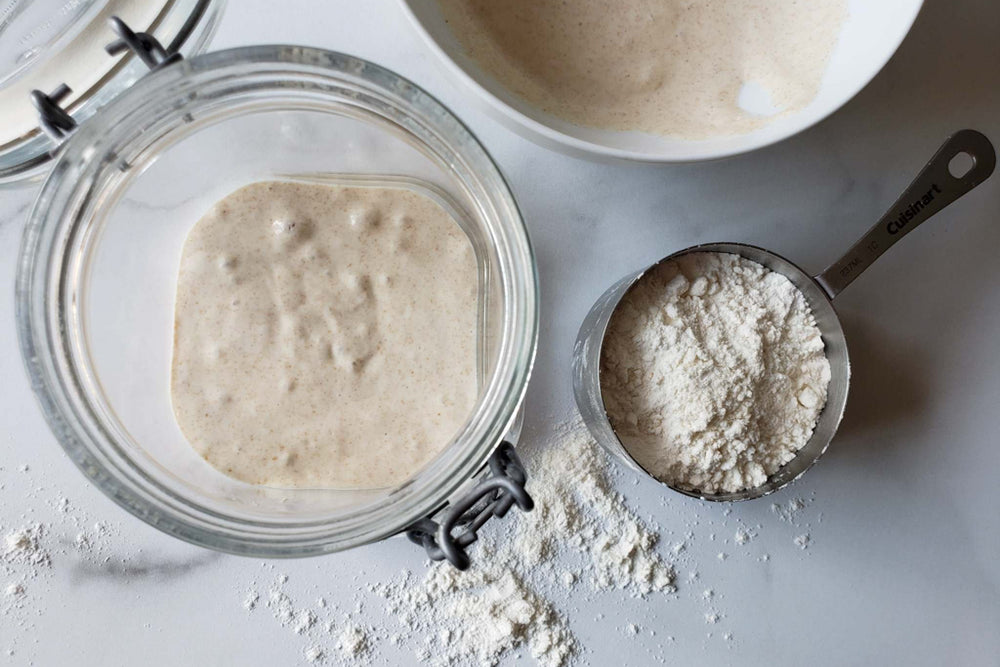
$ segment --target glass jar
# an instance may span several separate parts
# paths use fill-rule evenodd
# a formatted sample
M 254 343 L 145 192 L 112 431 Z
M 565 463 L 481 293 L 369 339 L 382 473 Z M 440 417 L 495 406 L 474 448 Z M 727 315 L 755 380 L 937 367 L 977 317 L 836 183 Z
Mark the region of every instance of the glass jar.
M 171 535 L 217 550 L 265 556 L 301 556 L 333 552 L 387 537 L 434 513 L 471 486 L 490 455 L 516 426 L 534 354 L 538 325 L 537 275 L 528 236 L 515 202 L 497 166 L 469 130 L 440 103 L 412 83 L 377 65 L 343 54 L 297 46 L 256 46 L 209 53 L 158 69 L 137 82 L 77 129 L 64 145 L 30 215 L 21 250 L 16 288 L 19 339 L 32 384 L 49 424 L 70 457 L 93 483 L 133 514 Z M 379 490 L 280 489 L 254 486 L 226 477 L 204 462 L 179 432 L 170 407 L 169 381 L 174 289 L 185 234 L 211 204 L 244 184 L 271 179 L 324 183 L 390 182 L 420 188 L 450 208 L 474 245 L 479 269 L 479 397 L 471 416 L 439 456 L 399 487 Z
M 222 0 L 37 0 L 12 0 L 0 12 L 0 115 L 4 120 L 0 133 L 0 185 L 13 184 L 39 178 L 47 171 L 56 142 L 39 127 L 37 113 L 30 100 L 31 91 L 36 89 L 49 95 L 65 84 L 67 92 L 59 104 L 78 123 L 92 116 L 105 104 L 131 85 L 147 71 L 140 59 L 126 49 L 111 55 L 104 48 L 116 38 L 107 25 L 112 16 L 118 17 L 136 30 L 151 35 L 171 52 L 191 55 L 203 52 L 214 33 L 224 8 Z

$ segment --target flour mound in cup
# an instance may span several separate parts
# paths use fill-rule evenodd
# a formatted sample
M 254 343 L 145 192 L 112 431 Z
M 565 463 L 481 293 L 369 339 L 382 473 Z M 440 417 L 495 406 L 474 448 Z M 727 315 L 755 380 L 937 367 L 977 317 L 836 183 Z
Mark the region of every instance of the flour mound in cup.
M 644 275 L 622 300 L 611 319 L 602 351 L 600 372 L 603 397 L 611 423 L 631 456 L 652 475 L 671 486 L 714 494 L 740 491 L 762 485 L 808 442 L 826 402 L 831 373 L 821 334 L 803 294 L 785 277 L 743 257 L 727 253 L 695 252 L 661 264 Z

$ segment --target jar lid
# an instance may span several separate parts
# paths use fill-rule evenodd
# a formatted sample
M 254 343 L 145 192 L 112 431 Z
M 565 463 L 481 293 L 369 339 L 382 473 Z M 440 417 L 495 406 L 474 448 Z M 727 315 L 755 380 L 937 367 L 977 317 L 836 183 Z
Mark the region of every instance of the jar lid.
M 34 89 L 49 96 L 62 89 L 64 94 L 52 96 L 76 123 L 82 122 L 141 76 L 147 69 L 128 49 L 111 56 L 104 48 L 116 38 L 108 24 L 111 17 L 118 17 L 135 31 L 151 35 L 171 53 L 181 50 L 190 53 L 202 50 L 211 36 L 223 4 L 222 0 L 10 0 L 0 8 L 0 136 L 0 184 L 37 176 L 44 169 L 59 142 L 41 129 L 38 112 L 30 99 Z

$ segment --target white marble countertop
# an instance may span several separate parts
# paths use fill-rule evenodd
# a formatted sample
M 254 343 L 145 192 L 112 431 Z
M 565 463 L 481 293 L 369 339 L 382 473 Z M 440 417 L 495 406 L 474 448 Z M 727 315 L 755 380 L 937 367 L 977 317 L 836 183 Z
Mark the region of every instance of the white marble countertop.
M 589 665 L 644 665 L 661 658 L 668 664 L 841 664 L 996 665 L 1000 650 L 1000 518 L 994 501 L 1000 464 L 996 417 L 1000 401 L 1000 286 L 996 254 L 1000 244 L 1000 177 L 996 177 L 920 229 L 880 260 L 837 300 L 852 351 L 854 379 L 845 421 L 826 458 L 801 481 L 772 500 L 810 499 L 796 526 L 778 520 L 768 500 L 734 506 L 731 514 L 678 497 L 661 503 L 659 487 L 645 481 L 623 488 L 630 503 L 671 531 L 699 522 L 678 569 L 678 594 L 641 600 L 609 593 L 581 601 L 562 600 Z M 230 2 L 213 46 L 274 42 L 310 44 L 350 52 L 395 69 L 426 87 L 468 122 L 507 173 L 536 243 L 541 276 L 543 321 L 537 364 L 527 400 L 528 434 L 540 434 L 571 411 L 569 357 L 578 324 L 593 300 L 616 278 L 682 246 L 726 239 L 763 245 L 818 271 L 870 225 L 951 131 L 972 126 L 1000 142 L 1000 4 L 989 0 L 931 0 L 896 57 L 870 86 L 830 120 L 780 145 L 728 161 L 687 166 L 598 165 L 567 158 L 536 147 L 478 113 L 442 73 L 393 0 L 346 2 L 240 0 Z M 286 572 L 289 592 L 353 606 L 361 583 L 424 566 L 421 554 L 401 538 L 331 557 L 273 564 L 201 550 L 168 537 L 127 514 L 83 480 L 49 433 L 25 379 L 14 329 L 13 282 L 19 236 L 36 188 L 0 191 L 0 391 L 3 407 L 0 467 L 0 528 L 5 532 L 33 520 L 48 524 L 53 563 L 27 585 L 21 602 L 0 601 L 0 664 L 66 665 L 299 664 L 307 639 L 277 625 L 269 613 L 248 614 L 241 604 L 248 588 Z M 99 521 L 107 525 L 99 559 L 81 558 L 64 545 Z M 739 547 L 732 542 L 737 522 L 761 526 L 754 541 Z M 714 589 L 721 621 L 708 626 L 703 589 Z M 366 622 L 391 626 L 375 599 L 366 606 Z M 412 651 L 389 652 L 386 664 L 413 664 Z M 812 541 L 804 551 L 792 539 L 805 531 Z M 632 621 L 644 629 L 635 637 L 622 631 Z M 697 584 L 685 580 L 691 569 L 700 571 Z

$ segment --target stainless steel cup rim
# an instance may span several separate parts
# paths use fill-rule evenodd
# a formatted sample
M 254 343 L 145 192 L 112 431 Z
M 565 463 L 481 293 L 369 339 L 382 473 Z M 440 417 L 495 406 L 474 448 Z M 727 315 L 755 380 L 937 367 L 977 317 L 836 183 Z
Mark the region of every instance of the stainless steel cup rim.
M 645 275 L 657 267 L 687 254 L 702 252 L 727 253 L 744 257 L 786 277 L 802 292 L 811 309 L 823 339 L 831 370 L 827 401 L 810 438 L 794 457 L 759 486 L 734 492 L 710 493 L 657 481 L 673 491 L 699 499 L 718 502 L 748 500 L 769 495 L 801 477 L 828 449 L 845 412 L 851 373 L 850 362 L 845 335 L 833 305 L 833 299 L 893 244 L 919 225 L 987 179 L 995 169 L 996 157 L 992 144 L 984 135 L 972 130 L 961 130 L 949 138 L 884 216 L 838 260 L 814 277 L 783 256 L 756 246 L 739 243 L 709 243 L 692 246 L 671 254 L 646 268 L 621 280 L 607 290 L 591 309 L 581 326 L 573 356 L 573 379 L 576 402 L 586 425 L 596 440 L 619 456 L 634 469 L 656 479 L 635 460 L 611 424 L 601 392 L 600 361 L 609 322 L 620 304 Z M 968 155 L 973 163 L 963 174 L 953 173 L 953 160 L 963 154 Z

